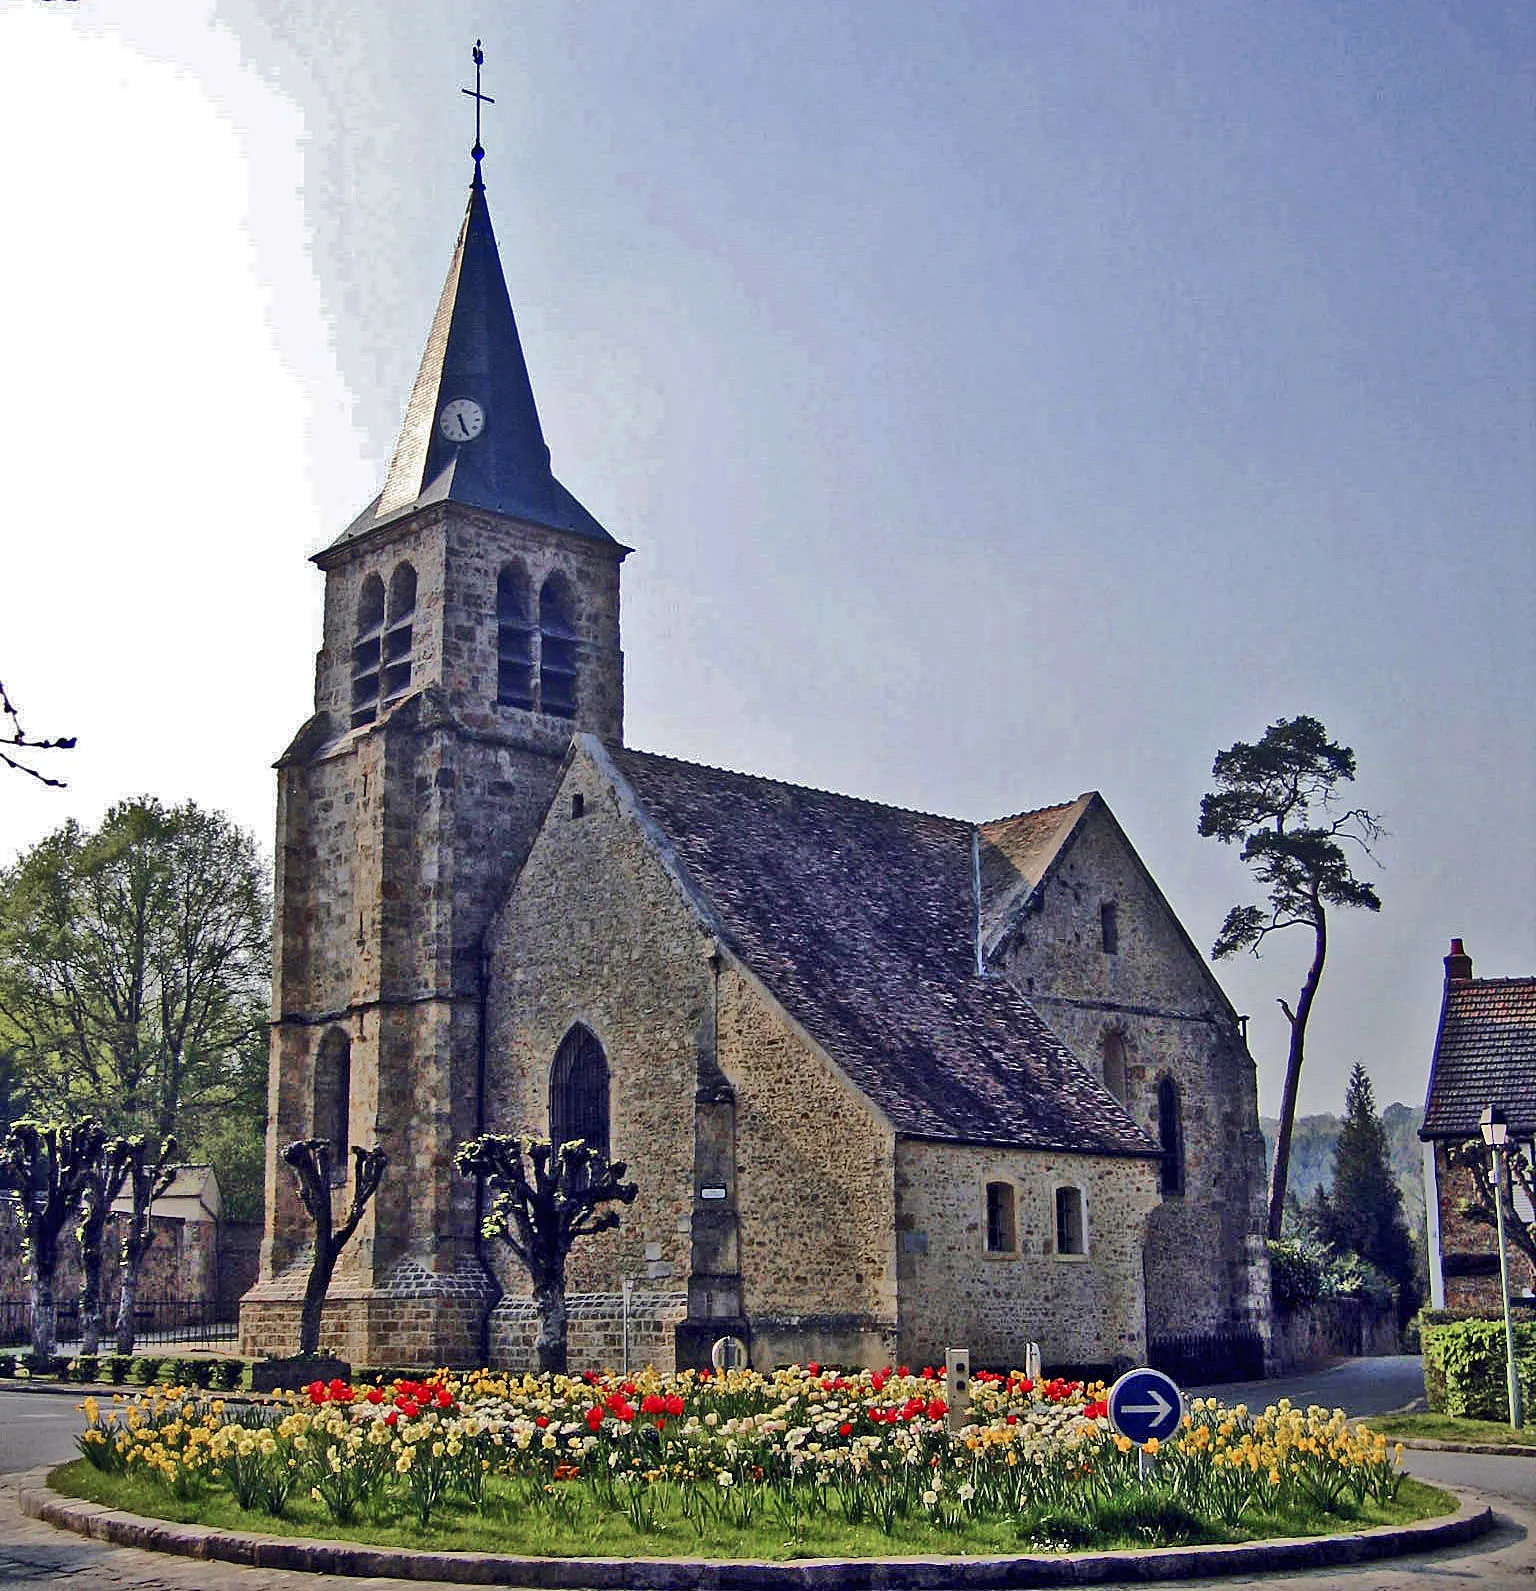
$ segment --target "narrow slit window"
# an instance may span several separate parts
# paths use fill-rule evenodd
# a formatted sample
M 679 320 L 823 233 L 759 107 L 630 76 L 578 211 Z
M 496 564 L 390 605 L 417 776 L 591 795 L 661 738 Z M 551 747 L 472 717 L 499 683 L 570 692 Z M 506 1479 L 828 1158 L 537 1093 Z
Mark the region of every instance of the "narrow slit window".
M 1105 954 L 1114 955 L 1119 953 L 1119 929 L 1117 904 L 1113 902 L 1103 902 L 1100 907 L 1101 923 L 1101 939 L 1102 949 Z
M 1001 1181 L 993 1181 L 986 1184 L 986 1245 L 988 1253 L 996 1254 L 1013 1253 L 1016 1249 L 1016 1220 L 1014 1190 L 1011 1184 Z
M 1086 1255 L 1083 1196 L 1080 1188 L 1058 1187 L 1055 1193 L 1057 1252 L 1063 1255 Z
M 383 635 L 383 661 L 381 691 L 384 707 L 391 706 L 407 692 L 411 683 L 414 615 L 417 592 L 417 575 L 410 563 L 402 563 L 396 567 L 390 582 L 387 619 Z
M 531 621 L 527 578 L 520 567 L 510 565 L 499 572 L 497 588 L 497 704 L 528 710 L 534 707 L 533 670 L 533 626 Z
M 348 1174 L 350 1095 L 350 1041 L 344 1032 L 333 1027 L 322 1038 L 316 1054 L 313 1100 L 313 1136 L 329 1144 L 329 1180 L 333 1186 L 345 1186 Z
M 555 1145 L 581 1139 L 606 1156 L 609 1148 L 609 1071 L 601 1043 L 584 1025 L 576 1024 L 561 1042 L 551 1069 L 549 1102 L 550 1138 Z
M 1126 1099 L 1127 1075 L 1126 1043 L 1123 1035 L 1114 1029 L 1103 1037 L 1102 1046 L 1103 1079 L 1106 1089 L 1124 1104 Z
M 547 714 L 569 718 L 576 714 L 577 641 L 570 590 L 563 576 L 557 573 L 548 578 L 541 589 L 539 608 L 540 652 L 540 709 Z
M 352 658 L 351 705 L 351 725 L 355 728 L 374 721 L 379 704 L 382 639 L 385 613 L 385 596 L 383 583 L 378 575 L 370 575 L 364 582 L 359 598 Z
M 1170 1077 L 1165 1076 L 1159 1080 L 1157 1092 L 1159 1141 L 1162 1154 L 1160 1182 L 1162 1194 L 1166 1197 L 1183 1195 L 1185 1188 L 1184 1146 L 1180 1095 L 1176 1082 Z

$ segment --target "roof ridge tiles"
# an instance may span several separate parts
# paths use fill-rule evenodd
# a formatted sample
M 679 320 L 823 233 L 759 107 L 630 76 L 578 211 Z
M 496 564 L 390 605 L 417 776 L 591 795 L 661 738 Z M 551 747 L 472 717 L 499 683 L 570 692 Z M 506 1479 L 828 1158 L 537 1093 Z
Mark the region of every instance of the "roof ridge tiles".
M 1065 813 L 1075 806 L 1097 794 L 1097 791 L 1085 791 L 1070 800 L 1048 804 L 1034 809 L 1027 809 L 982 820 L 975 826 L 983 828 L 1028 818 L 1037 818 L 1056 813 Z
M 707 773 L 724 775 L 786 790 L 824 797 L 878 810 L 927 819 L 967 830 L 985 825 L 967 819 L 861 796 L 813 785 L 801 784 L 769 775 L 700 762 L 624 745 L 610 745 L 608 749 L 629 756 L 637 756 Z

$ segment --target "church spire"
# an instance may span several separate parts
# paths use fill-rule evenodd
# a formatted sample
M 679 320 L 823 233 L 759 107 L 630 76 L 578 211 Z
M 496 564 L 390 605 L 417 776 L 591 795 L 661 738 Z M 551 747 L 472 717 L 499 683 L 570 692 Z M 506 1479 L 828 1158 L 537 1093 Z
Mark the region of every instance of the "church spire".
M 483 52 L 476 41 L 476 88 L 463 91 L 476 101 L 474 172 L 467 209 L 383 490 L 375 510 L 349 532 L 349 536 L 398 513 L 442 501 L 452 501 L 609 542 L 609 535 L 554 477 L 499 256 L 482 181 L 481 105 L 494 102 L 479 90 Z

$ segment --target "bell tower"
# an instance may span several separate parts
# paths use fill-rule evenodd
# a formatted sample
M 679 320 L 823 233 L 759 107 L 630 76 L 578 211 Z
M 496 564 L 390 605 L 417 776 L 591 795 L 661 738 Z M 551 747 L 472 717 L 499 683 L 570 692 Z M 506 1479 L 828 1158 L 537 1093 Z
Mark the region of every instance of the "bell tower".
M 622 741 L 619 573 L 626 551 L 553 475 L 487 206 L 479 131 L 481 49 L 477 43 L 475 166 L 466 211 L 382 492 L 314 561 L 325 574 L 323 646 L 317 658 L 314 711 L 278 763 L 273 998 L 264 1236 L 260 1277 L 240 1308 L 243 1352 L 294 1352 L 310 1228 L 279 1151 L 297 1137 L 333 1139 L 339 1209 L 349 1196 L 351 1145 L 386 1149 L 390 1165 L 328 1292 L 321 1347 L 359 1364 L 477 1362 L 492 1288 L 476 1254 L 474 1192 L 452 1169 L 454 1147 L 480 1130 L 484 1072 L 481 938 L 534 838 L 574 731 Z

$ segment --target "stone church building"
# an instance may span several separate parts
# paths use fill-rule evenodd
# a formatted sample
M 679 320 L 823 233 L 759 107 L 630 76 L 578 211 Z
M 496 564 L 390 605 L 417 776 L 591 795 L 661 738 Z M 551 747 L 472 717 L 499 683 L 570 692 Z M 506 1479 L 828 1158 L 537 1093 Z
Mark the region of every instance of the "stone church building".
M 485 1130 L 589 1137 L 628 1163 L 640 1193 L 617 1230 L 576 1248 L 569 1273 L 572 1366 L 618 1362 L 625 1282 L 633 1361 L 698 1364 L 727 1330 L 747 1340 L 754 1362 L 927 1363 L 964 1344 L 977 1365 L 1017 1365 L 1032 1339 L 1052 1366 L 1138 1361 L 1174 1334 L 1268 1336 L 1265 1181 L 1254 1068 L 1231 1005 L 1099 794 L 977 825 L 682 762 L 624 746 L 619 587 L 625 548 L 552 475 L 476 161 L 467 212 L 382 493 L 316 561 L 326 579 L 313 715 L 279 762 L 267 1219 L 259 1280 L 241 1305 L 244 1352 L 294 1350 L 309 1227 L 278 1149 L 299 1136 L 387 1149 L 391 1167 L 329 1291 L 322 1344 L 360 1365 L 528 1363 L 535 1326 L 528 1282 L 501 1246 L 478 1239 L 477 1189 L 454 1174 L 455 1145 Z

